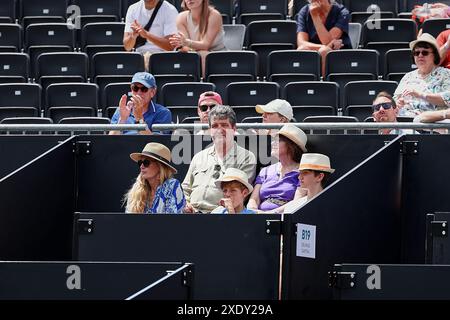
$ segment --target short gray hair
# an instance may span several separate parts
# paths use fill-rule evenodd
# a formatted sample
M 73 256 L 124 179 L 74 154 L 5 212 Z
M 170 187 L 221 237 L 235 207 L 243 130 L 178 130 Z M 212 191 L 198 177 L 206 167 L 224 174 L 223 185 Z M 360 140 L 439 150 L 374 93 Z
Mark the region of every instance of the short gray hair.
M 229 106 L 223 105 L 216 105 L 209 113 L 208 117 L 208 121 L 209 127 L 211 127 L 212 121 L 216 118 L 220 119 L 221 120 L 225 119 L 229 119 L 230 123 L 234 128 L 236 124 L 236 114 L 234 110 Z

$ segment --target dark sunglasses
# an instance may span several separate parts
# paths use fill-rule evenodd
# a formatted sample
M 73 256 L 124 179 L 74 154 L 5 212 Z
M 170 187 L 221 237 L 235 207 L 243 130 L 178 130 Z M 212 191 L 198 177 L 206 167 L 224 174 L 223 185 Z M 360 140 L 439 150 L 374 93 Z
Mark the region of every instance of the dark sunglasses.
M 220 175 L 221 166 L 219 165 L 215 165 L 214 169 L 215 171 L 214 175 L 213 173 L 213 178 L 216 179 L 218 179 Z
M 138 160 L 137 162 L 139 169 L 143 163 L 144 167 L 148 167 L 151 163 L 152 162 L 148 159 L 143 159 L 145 160 Z
M 373 110 L 375 111 L 379 111 L 382 106 L 384 110 L 390 109 L 393 106 L 392 103 L 381 103 L 379 104 L 373 105 Z
M 147 87 L 143 86 L 132 85 L 131 88 L 132 91 L 135 92 L 139 92 L 137 91 L 141 90 L 141 92 L 145 93 L 149 90 L 148 89 Z
M 425 50 L 415 50 L 413 53 L 413 55 L 417 57 L 418 56 L 421 54 L 423 55 L 421 56 L 427 56 L 432 52 Z
M 206 112 L 209 109 L 213 109 L 216 105 L 217 104 L 213 104 L 211 105 L 200 105 L 199 107 L 202 112 Z

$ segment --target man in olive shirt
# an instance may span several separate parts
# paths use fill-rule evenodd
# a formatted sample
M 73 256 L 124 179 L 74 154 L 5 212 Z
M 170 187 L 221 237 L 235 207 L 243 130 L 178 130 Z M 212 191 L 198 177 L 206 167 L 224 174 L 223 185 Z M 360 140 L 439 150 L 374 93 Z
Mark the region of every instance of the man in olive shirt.
M 188 171 L 182 185 L 187 201 L 185 212 L 190 213 L 206 213 L 210 212 L 218 206 L 220 200 L 223 196 L 222 191 L 216 186 L 215 181 L 221 177 L 227 168 L 237 168 L 247 173 L 250 184 L 254 180 L 256 172 L 256 158 L 253 153 L 239 146 L 234 141 L 234 137 L 236 130 L 236 115 L 230 106 L 217 105 L 209 114 L 209 124 L 210 132 L 213 142 L 212 146 L 198 153 L 193 157 Z

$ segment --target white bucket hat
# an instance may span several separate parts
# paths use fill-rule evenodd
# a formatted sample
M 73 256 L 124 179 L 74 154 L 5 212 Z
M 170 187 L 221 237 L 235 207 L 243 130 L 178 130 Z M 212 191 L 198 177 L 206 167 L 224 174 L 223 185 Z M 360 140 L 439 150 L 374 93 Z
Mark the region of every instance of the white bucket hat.
M 218 188 L 222 188 L 221 187 L 222 182 L 226 182 L 237 181 L 241 183 L 248 189 L 250 194 L 253 190 L 253 189 L 252 185 L 248 182 L 248 175 L 243 171 L 239 169 L 235 168 L 227 168 L 224 174 L 221 179 L 216 180 L 215 183 Z
M 411 50 L 413 50 L 415 45 L 420 42 L 425 42 L 433 46 L 439 53 L 439 47 L 435 38 L 431 34 L 427 33 L 423 33 L 415 40 L 411 42 L 410 42 L 409 46 Z
M 290 140 L 300 147 L 303 151 L 303 152 L 307 152 L 306 146 L 307 140 L 307 135 L 299 128 L 293 124 L 286 124 L 275 134 L 280 135 L 282 135 Z
M 287 118 L 289 121 L 292 120 L 293 116 L 293 111 L 292 107 L 288 101 L 280 99 L 275 99 L 265 105 L 256 105 L 256 111 L 261 114 L 265 112 L 272 113 L 276 112 Z
M 302 155 L 301 161 L 299 166 L 299 170 L 310 170 L 326 172 L 332 173 L 336 170 L 331 168 L 330 161 L 329 157 L 325 155 L 317 153 L 306 153 Z

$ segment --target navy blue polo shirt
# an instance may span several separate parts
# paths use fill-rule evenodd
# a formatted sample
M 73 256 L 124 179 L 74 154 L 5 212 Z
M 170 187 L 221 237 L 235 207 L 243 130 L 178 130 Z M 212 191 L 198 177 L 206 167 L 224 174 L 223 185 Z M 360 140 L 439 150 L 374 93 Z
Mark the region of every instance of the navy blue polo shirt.
M 335 3 L 333 4 L 329 13 L 326 20 L 325 26 L 328 31 L 335 27 L 342 29 L 343 33 L 341 38 L 345 49 L 352 49 L 351 41 L 348 35 L 349 27 L 349 22 L 350 16 L 349 12 L 343 5 Z M 309 42 L 321 44 L 320 39 L 319 39 L 311 16 L 309 13 L 309 5 L 305 5 L 299 12 L 297 19 L 297 32 L 304 32 L 308 34 L 309 38 Z

